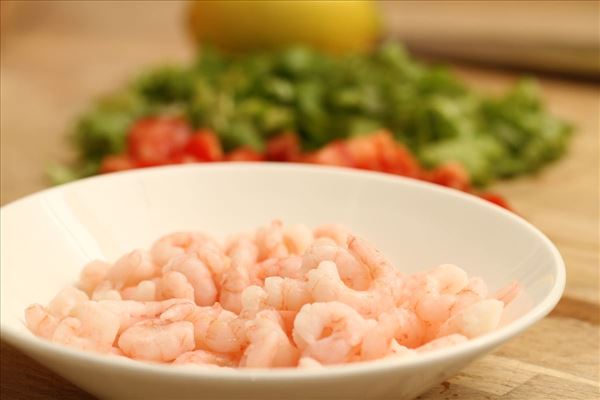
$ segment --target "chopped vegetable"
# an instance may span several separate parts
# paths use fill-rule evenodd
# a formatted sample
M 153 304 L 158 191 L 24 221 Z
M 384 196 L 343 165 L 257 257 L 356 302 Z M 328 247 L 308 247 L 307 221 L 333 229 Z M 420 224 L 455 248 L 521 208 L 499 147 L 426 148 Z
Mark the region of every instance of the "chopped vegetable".
M 72 172 L 55 169 L 53 175 L 59 179 L 70 179 L 100 172 L 100 161 L 107 155 L 121 153 L 126 146 L 127 131 L 142 117 L 177 118 L 189 122 L 193 128 L 214 131 L 225 153 L 243 147 L 242 153 L 266 154 L 267 159 L 289 161 L 295 157 L 296 145 L 283 139 L 274 143 L 270 139 L 283 132 L 295 132 L 302 152 L 312 152 L 338 140 L 356 137 L 382 129 L 391 131 L 395 141 L 404 145 L 427 169 L 456 162 L 465 168 L 473 185 L 482 186 L 496 179 L 532 172 L 564 153 L 571 126 L 544 111 L 535 82 L 529 80 L 523 81 L 507 94 L 498 98 L 486 97 L 469 89 L 446 69 L 436 66 L 427 66 L 414 60 L 398 44 L 388 43 L 370 53 L 333 57 L 309 49 L 295 47 L 276 51 L 232 56 L 204 48 L 193 65 L 162 67 L 146 73 L 118 92 L 101 100 L 81 118 L 74 136 L 81 162 Z M 179 147 L 160 150 L 155 146 L 162 140 L 158 136 L 142 148 L 142 164 L 154 165 L 178 159 Z M 336 163 L 343 163 L 345 155 L 331 148 L 315 156 Z M 217 157 L 201 153 L 197 160 Z

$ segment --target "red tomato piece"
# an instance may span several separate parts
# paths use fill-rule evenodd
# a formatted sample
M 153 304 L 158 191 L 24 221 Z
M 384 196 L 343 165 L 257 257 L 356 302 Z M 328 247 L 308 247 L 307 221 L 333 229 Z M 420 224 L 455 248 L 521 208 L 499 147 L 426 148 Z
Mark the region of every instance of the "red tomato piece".
M 232 151 L 225 155 L 225 161 L 265 161 L 265 157 L 251 148 L 247 147 L 241 147 Z
M 335 141 L 314 152 L 305 155 L 302 159 L 303 162 L 326 165 L 333 165 L 337 166 L 354 167 L 354 163 L 348 152 L 345 141 Z
M 300 157 L 301 150 L 298 138 L 296 134 L 291 132 L 283 133 L 270 139 L 267 143 L 266 150 L 266 157 L 268 161 L 289 162 L 297 161 Z
M 191 134 L 191 127 L 181 118 L 159 116 L 145 118 L 138 121 L 134 124 L 130 130 L 128 138 L 128 145 L 129 155 L 137 161 L 142 166 L 150 166 L 168 164 L 172 159 L 181 155 L 184 151 L 189 141 Z
M 367 135 L 349 139 L 345 141 L 345 146 L 350 159 L 353 161 L 353 166 L 356 168 L 377 171 L 382 171 L 382 166 L 380 162 L 379 151 L 376 141 L 372 135 Z
M 384 131 L 373 135 L 373 140 L 376 144 L 378 148 L 379 162 L 381 166 L 381 171 L 414 178 L 422 176 L 422 170 L 420 164 L 405 146 L 397 142 L 389 132 Z
M 138 167 L 134 160 L 124 153 L 120 155 L 108 155 L 103 158 L 100 167 L 100 173 L 106 173 L 122 171 L 132 169 Z
M 494 193 L 487 192 L 479 195 L 482 199 L 486 200 L 499 206 L 512 211 L 512 207 L 509 204 L 506 199 L 499 195 Z
M 192 156 L 198 161 L 211 162 L 223 160 L 223 153 L 220 141 L 216 134 L 212 131 L 208 130 L 199 130 L 194 133 L 187 144 L 185 151 L 188 154 Z
M 429 172 L 428 180 L 433 183 L 467 192 L 471 190 L 470 178 L 467 172 L 461 164 L 455 163 L 448 163 L 443 165 L 442 165 Z

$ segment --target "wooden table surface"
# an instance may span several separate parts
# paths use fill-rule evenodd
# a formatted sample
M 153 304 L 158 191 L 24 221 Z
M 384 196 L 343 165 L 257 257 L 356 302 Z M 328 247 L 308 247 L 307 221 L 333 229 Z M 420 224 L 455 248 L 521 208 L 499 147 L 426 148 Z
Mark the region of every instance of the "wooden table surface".
M 557 245 L 566 261 L 568 271 L 565 295 L 552 313 L 523 334 L 470 366 L 457 376 L 423 395 L 422 399 L 586 399 L 600 398 L 599 369 L 599 233 L 598 218 L 599 196 L 599 135 L 600 89 L 596 84 L 540 78 L 544 94 L 551 111 L 575 123 L 577 130 L 568 155 L 536 176 L 500 183 L 493 188 L 508 197 L 517 210 L 550 237 Z M 70 156 L 63 134 L 75 116 L 85 108 L 91 98 L 124 81 L 142 67 L 167 60 L 178 61 L 188 60 L 192 52 L 185 36 L 177 24 L 182 10 L 177 3 L 122 3 L 117 14 L 108 2 L 35 3 L 35 7 L 2 2 L 1 110 L 1 204 L 5 203 L 47 186 L 43 173 L 47 165 Z M 1 399 L 31 399 L 36 398 L 81 399 L 91 397 L 3 342 L 1 349 Z M 514 73 L 457 66 L 456 70 L 473 86 L 494 92 L 506 89 L 517 77 Z M 130 23 L 135 14 L 135 27 Z

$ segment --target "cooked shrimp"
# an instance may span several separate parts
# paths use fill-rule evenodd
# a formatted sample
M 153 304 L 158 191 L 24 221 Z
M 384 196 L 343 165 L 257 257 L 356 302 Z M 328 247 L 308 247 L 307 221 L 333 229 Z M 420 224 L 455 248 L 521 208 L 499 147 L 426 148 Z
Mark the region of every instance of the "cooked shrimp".
M 195 346 L 194 337 L 194 328 L 192 323 L 187 321 L 169 322 L 159 319 L 151 319 L 142 321 L 130 327 L 121 334 L 118 340 L 118 346 L 126 356 L 136 359 L 160 362 L 169 362 L 174 360 L 183 353 L 193 350 Z
M 363 360 L 371 360 L 381 358 L 390 353 L 392 343 L 397 328 L 397 324 L 394 318 L 389 314 L 385 313 L 380 315 L 377 321 L 371 320 L 370 319 L 372 327 L 366 331 L 361 346 L 360 358 Z
M 451 316 L 455 315 L 459 312 L 471 305 L 484 299 L 487 297 L 488 289 L 483 279 L 476 277 L 469 278 L 469 282 L 456 296 L 456 300 L 451 310 Z
M 241 299 L 242 307 L 240 314 L 242 316 L 252 318 L 260 311 L 268 308 L 267 299 L 268 299 L 268 295 L 264 288 L 260 286 L 255 285 L 251 285 L 244 289 L 241 295 Z
M 36 335 L 47 339 L 51 338 L 59 322 L 59 319 L 53 315 L 44 307 L 38 304 L 34 304 L 25 309 L 25 316 L 26 326 Z
M 48 310 L 51 314 L 60 319 L 66 317 L 71 311 L 75 307 L 79 304 L 88 300 L 89 300 L 88 295 L 84 292 L 74 287 L 66 287 L 57 294 L 48 306 Z
M 493 297 L 494 298 L 503 302 L 505 306 L 509 304 L 521 291 L 521 286 L 516 280 L 503 288 L 502 288 L 495 293 Z
M 142 281 L 135 286 L 126 288 L 121 291 L 121 298 L 126 300 L 147 301 L 155 301 L 157 298 L 157 285 L 156 280 L 146 280 Z
M 395 340 L 401 345 L 410 348 L 415 348 L 422 344 L 425 339 L 426 330 L 426 326 L 411 309 L 399 308 L 392 311 L 391 312 L 397 323 L 397 328 L 394 334 Z
M 318 227 L 314 229 L 314 237 L 317 238 L 324 238 L 324 237 L 332 239 L 339 245 L 346 246 L 349 235 L 349 230 L 345 226 L 338 224 L 326 224 Z
M 217 302 L 212 306 L 199 307 L 190 303 L 186 304 L 181 303 L 171 306 L 160 315 L 160 319 L 170 322 L 179 321 L 187 321 L 192 323 L 194 328 L 195 347 L 220 353 L 239 353 L 245 344 L 245 340 L 244 321 L 239 319 L 237 315 L 224 309 Z
M 95 301 L 106 300 L 121 300 L 122 298 L 120 292 L 114 288 L 114 284 L 109 280 L 105 280 L 98 284 L 94 290 L 92 294 L 91 299 Z
M 258 313 L 254 320 L 249 323 L 247 335 L 250 343 L 244 352 L 239 366 L 251 368 L 262 368 L 289 367 L 296 366 L 299 358 L 299 351 L 290 341 L 288 337 L 283 330 L 277 313 L 266 311 Z
M 311 357 L 323 364 L 329 364 L 342 363 L 348 360 L 357 352 L 366 332 L 369 327 L 365 319 L 351 307 L 345 304 L 333 301 L 326 303 L 314 303 L 304 305 L 297 315 L 294 323 L 293 338 L 298 347 L 302 351 L 302 355 Z
M 258 229 L 255 235 L 255 242 L 258 249 L 258 260 L 261 261 L 270 258 L 279 258 L 288 256 L 289 252 L 284 240 L 283 227 L 282 221 L 274 220 L 268 225 Z
M 262 285 L 264 282 L 265 278 L 275 276 L 292 278 L 296 279 L 300 279 L 304 277 L 304 274 L 302 270 L 302 257 L 298 256 L 290 256 L 281 259 L 273 258 L 267 259 L 254 265 L 250 269 L 250 278 L 253 284 Z
M 414 356 L 416 353 L 416 351 L 405 346 L 401 345 L 395 339 L 391 342 L 390 346 L 390 350 L 386 357 L 401 357 Z
M 86 350 L 91 350 L 103 352 L 110 352 L 114 341 L 117 336 L 120 324 L 119 317 L 114 313 L 104 308 L 94 301 L 87 301 L 76 306 L 71 312 L 71 316 L 65 318 L 59 322 L 52 336 L 52 341 Z
M 301 224 L 296 224 L 294 225 L 288 226 L 283 229 L 283 238 L 284 242 L 289 254 L 297 255 L 301 255 L 305 253 L 306 249 L 310 246 L 314 239 L 312 231 L 305 225 Z
M 372 290 L 360 291 L 351 289 L 344 284 L 339 275 L 336 265 L 330 261 L 324 261 L 315 269 L 308 272 L 307 276 L 308 278 L 307 287 L 314 301 L 320 302 L 339 301 L 352 307 L 362 315 L 367 318 L 374 318 L 382 312 L 390 309 L 394 307 L 394 300 L 391 294 L 378 290 Z
M 451 264 L 445 264 L 418 275 L 418 282 L 412 295 L 411 303 L 419 318 L 428 324 L 430 333 L 434 334 L 439 326 L 449 318 L 474 303 L 483 299 L 488 289 L 480 278 L 469 278 L 463 270 Z
M 217 289 L 210 270 L 196 257 L 188 255 L 181 255 L 170 260 L 163 268 L 163 273 L 166 274 L 173 271 L 181 273 L 187 280 L 193 289 L 194 295 L 194 300 L 198 305 L 205 306 L 212 305 L 218 297 Z M 185 286 L 181 281 L 177 282 Z
M 221 292 L 219 297 L 219 301 L 224 308 L 230 311 L 237 313 L 241 312 L 241 295 L 244 289 L 251 285 L 249 272 L 249 269 L 256 263 L 258 255 L 258 248 L 248 237 L 242 236 L 234 241 L 228 250 L 228 254 L 231 259 L 231 265 L 229 269 L 223 273 L 221 284 Z
M 156 286 L 156 297 L 162 300 L 172 298 L 176 298 L 187 299 L 193 301 L 195 300 L 195 293 L 194 288 L 188 280 L 186 276 L 180 272 L 176 271 L 170 271 L 163 274 L 162 278 L 158 282 Z
M 322 240 L 316 240 L 313 244 L 306 252 L 303 257 L 301 269 L 302 275 L 305 275 L 311 270 L 317 267 L 323 261 L 331 261 L 335 263 L 340 277 L 346 286 L 356 290 L 365 290 L 369 288 L 372 280 L 370 272 L 366 266 L 358 261 L 348 250 L 348 249 L 337 244 Z
M 173 258 L 186 254 L 195 250 L 202 244 L 205 242 L 213 242 L 213 240 L 208 236 L 202 233 L 196 232 L 175 232 L 161 238 L 152 245 L 150 252 L 153 260 L 159 267 L 163 267 L 169 261 Z
M 97 285 L 105 279 L 107 273 L 111 266 L 112 265 L 108 263 L 103 261 L 95 260 L 88 263 L 83 269 L 81 273 L 79 278 L 78 287 L 89 295 L 93 293 Z
M 294 311 L 299 311 L 302 306 L 312 301 L 312 297 L 305 281 L 295 279 L 273 276 L 266 279 L 264 285 L 264 289 L 267 294 L 266 303 L 277 310 Z
M 224 354 L 203 350 L 196 350 L 194 351 L 186 352 L 177 357 L 173 362 L 174 365 L 179 365 L 192 364 L 206 366 L 231 367 L 236 367 L 239 361 L 235 357 L 230 354 Z
M 453 346 L 468 341 L 468 338 L 462 335 L 458 334 L 452 334 L 440 337 L 425 344 L 415 350 L 420 353 Z
M 191 321 L 192 314 L 198 310 L 205 309 L 209 309 L 212 307 L 201 307 L 190 301 L 186 301 L 188 302 L 183 302 L 172 304 L 159 314 L 159 318 L 169 322 L 175 322 L 185 320 Z
M 388 312 L 380 314 L 375 325 L 366 332 L 361 348 L 361 359 L 368 360 L 380 358 L 395 352 L 399 353 L 401 348 L 414 348 L 419 346 L 423 342 L 425 333 L 425 327 L 422 321 L 411 311 L 407 309 L 396 309 Z
M 119 290 L 125 287 L 137 285 L 140 281 L 155 278 L 161 271 L 152 260 L 150 254 L 141 250 L 136 250 L 118 259 L 113 266 L 106 272 L 106 279 L 112 282 L 115 289 Z
M 469 279 L 467 273 L 460 268 L 452 264 L 443 264 L 433 269 L 425 274 L 430 284 L 434 286 L 435 292 L 441 294 L 457 294 L 469 284 Z
M 110 311 L 118 316 L 120 321 L 120 327 L 119 331 L 121 332 L 128 328 L 132 325 L 143 320 L 156 318 L 172 306 L 178 304 L 191 304 L 189 300 L 179 299 L 171 299 L 162 301 L 151 301 L 147 302 L 128 300 L 105 300 L 97 302 L 100 306 Z
M 252 233 L 233 236 L 223 246 L 216 240 L 198 232 L 180 232 L 165 236 L 155 242 L 149 252 L 137 250 L 123 256 L 113 265 L 100 261 L 91 261 L 82 272 L 77 286 L 64 289 L 45 307 L 35 304 L 25 310 L 25 324 L 35 335 L 74 347 L 142 360 L 207 368 L 268 368 L 281 367 L 320 368 L 326 365 L 403 357 L 462 342 L 493 330 L 498 326 L 504 307 L 519 293 L 520 285 L 512 283 L 490 296 L 485 282 L 453 265 L 445 264 L 427 271 L 406 276 L 389 262 L 374 246 L 339 225 L 323 225 L 312 231 L 304 225 L 286 225 L 276 220 Z
M 371 288 L 390 295 L 397 298 L 402 288 L 402 282 L 401 275 L 397 269 L 383 256 L 381 252 L 365 240 L 355 236 L 348 236 L 348 249 L 355 257 L 367 267 L 373 280 Z
M 222 275 L 230 266 L 230 261 L 223 249 L 217 242 L 207 237 L 205 240 L 197 240 L 189 247 L 188 252 L 194 255 L 207 266 L 213 275 L 215 282 L 219 282 Z
M 445 336 L 456 333 L 466 336 L 468 338 L 473 338 L 489 332 L 497 328 L 502 314 L 504 302 L 494 299 L 485 299 L 466 308 L 442 324 L 437 335 L 438 337 Z
M 295 318 L 300 307 L 308 302 L 302 298 L 308 293 L 303 288 L 299 294 L 294 290 L 293 283 L 290 288 L 285 282 L 290 278 L 284 278 L 281 285 L 274 284 L 276 288 L 272 288 L 273 282 L 281 281 L 281 278 L 273 277 L 267 279 L 265 288 L 269 287 L 270 295 L 264 288 L 257 286 L 250 286 L 243 291 L 242 296 L 242 310 L 239 317 L 249 320 L 254 319 L 259 312 L 265 310 L 271 310 L 275 309 L 279 315 L 284 331 L 290 337 L 292 332 Z
M 202 339 L 203 343 L 209 350 L 227 353 L 239 353 L 245 344 L 246 339 L 245 326 L 245 321 L 238 319 L 237 315 L 226 310 L 222 310 L 217 316 L 208 322 L 206 330 Z
M 323 368 L 323 365 L 312 357 L 311 357 L 304 356 L 299 359 L 298 364 L 298 368 L 308 369 L 319 368 Z

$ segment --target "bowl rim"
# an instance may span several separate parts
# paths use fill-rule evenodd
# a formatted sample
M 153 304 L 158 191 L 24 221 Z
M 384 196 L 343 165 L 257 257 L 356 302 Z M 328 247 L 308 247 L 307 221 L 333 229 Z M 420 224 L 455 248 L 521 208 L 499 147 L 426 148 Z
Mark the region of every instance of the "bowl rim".
M 559 301 L 564 291 L 566 278 L 565 263 L 556 246 L 537 228 L 520 216 L 471 194 L 410 178 L 378 172 L 352 169 L 343 167 L 301 164 L 236 162 L 203 164 L 176 165 L 139 169 L 90 177 L 39 191 L 11 202 L 0 208 L 0 224 L 3 220 L 2 215 L 28 200 L 96 181 L 107 181 L 115 179 L 127 179 L 132 176 L 170 174 L 179 171 L 220 171 L 253 170 L 257 172 L 266 171 L 280 173 L 311 173 L 371 180 L 408 186 L 462 201 L 468 206 L 482 207 L 493 213 L 499 214 L 527 230 L 540 241 L 553 258 L 552 267 L 555 276 L 554 285 L 542 300 L 522 316 L 490 333 L 450 347 L 406 357 L 382 359 L 373 361 L 306 369 L 290 368 L 270 369 L 204 368 L 196 366 L 175 366 L 136 361 L 128 358 L 83 351 L 56 344 L 31 334 L 26 334 L 7 324 L 0 315 L 0 337 L 26 353 L 50 353 L 82 362 L 90 362 L 102 366 L 137 372 L 184 378 L 258 381 L 320 379 L 379 373 L 424 366 L 453 358 L 459 359 L 488 351 L 520 333 L 547 315 Z

